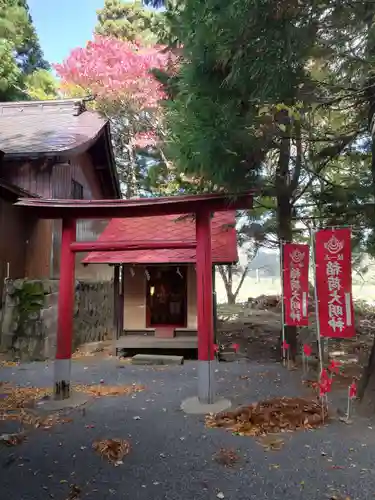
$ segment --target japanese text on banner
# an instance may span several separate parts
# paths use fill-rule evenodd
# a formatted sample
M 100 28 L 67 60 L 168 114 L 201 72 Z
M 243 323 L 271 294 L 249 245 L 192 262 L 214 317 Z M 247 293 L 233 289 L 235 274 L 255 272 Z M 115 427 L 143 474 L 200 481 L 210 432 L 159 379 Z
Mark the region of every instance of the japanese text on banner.
M 288 326 L 308 326 L 308 293 L 309 285 L 308 281 L 309 261 L 309 249 L 308 245 L 288 243 L 283 245 L 283 290 L 284 312 L 284 324 Z
M 316 252 L 316 282 L 318 301 L 318 318 L 320 326 L 320 335 L 324 337 L 340 337 L 345 338 L 355 336 L 354 315 L 352 297 L 351 256 L 351 230 L 346 229 L 329 229 L 318 231 L 316 234 L 315 244 Z

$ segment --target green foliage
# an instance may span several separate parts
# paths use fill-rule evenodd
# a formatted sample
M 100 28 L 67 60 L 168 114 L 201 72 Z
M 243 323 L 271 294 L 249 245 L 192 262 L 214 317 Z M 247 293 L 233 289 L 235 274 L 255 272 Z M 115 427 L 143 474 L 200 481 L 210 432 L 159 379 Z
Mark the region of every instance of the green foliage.
M 27 327 L 30 322 L 34 322 L 43 307 L 45 298 L 44 293 L 43 283 L 39 281 L 23 281 L 19 280 L 15 282 L 16 285 L 12 294 L 11 295 L 16 305 L 17 325 L 16 336 L 22 336 Z
M 273 144 L 276 124 L 279 134 L 286 130 L 282 110 L 278 109 L 278 118 L 269 123 L 269 117 L 261 115 L 265 104 L 275 104 L 283 102 L 287 107 L 295 103 L 299 90 L 305 79 L 305 67 L 315 35 L 314 26 L 308 15 L 308 10 L 300 6 L 293 12 L 280 10 L 279 2 L 248 0 L 244 2 L 212 0 L 201 2 L 187 0 L 174 26 L 183 47 L 184 62 L 179 73 L 178 94 L 167 106 L 167 121 L 170 131 L 170 153 L 182 171 L 200 175 L 226 187 L 243 189 L 254 185 L 266 153 Z
M 14 88 L 18 83 L 20 78 L 21 72 L 15 60 L 13 53 L 13 47 L 12 43 L 3 38 L 0 38 L 0 58 L 1 62 L 0 69 L 0 95 L 2 99 L 11 93 L 14 93 Z
M 167 104 L 168 152 L 180 172 L 199 176 L 216 186 L 234 190 L 254 187 L 260 190 L 260 203 L 268 196 L 276 196 L 278 202 L 270 204 L 266 222 L 277 241 L 278 237 L 300 239 L 321 219 L 321 224 L 341 224 L 346 220 L 360 221 L 349 215 L 369 201 L 368 160 L 364 160 L 358 141 L 364 141 L 367 118 L 363 87 L 368 78 L 366 74 L 374 59 L 366 56 L 370 21 L 375 9 L 373 4 L 364 6 L 349 1 L 287 2 L 248 0 L 244 2 L 212 0 L 201 2 L 186 0 L 179 14 L 170 24 L 182 44 L 184 60 Z M 353 166 L 357 160 L 357 178 L 353 179 Z M 361 224 L 370 224 L 362 218 Z
M 148 44 L 163 43 L 166 36 L 166 27 L 163 13 L 151 10 L 144 7 L 141 1 L 137 0 L 133 1 L 115 0 L 105 0 L 104 7 L 97 11 L 98 21 L 95 31 L 97 34 L 134 42 L 142 42 L 142 44 Z
M 58 86 L 56 78 L 48 71 L 44 69 L 40 69 L 26 76 L 25 81 L 25 85 L 27 93 L 32 99 L 37 100 L 41 100 L 56 99 L 58 96 Z
M 49 65 L 44 59 L 37 35 L 30 16 L 26 0 L 0 0 L 0 55 L 1 59 L 0 76 L 0 101 L 19 100 L 24 100 L 29 97 L 25 88 L 25 79 L 35 71 L 40 69 L 45 70 L 49 70 Z
M 29 74 L 38 69 L 50 70 L 50 65 L 44 58 L 43 54 L 36 31 L 33 25 L 33 21 L 28 8 L 27 0 L 5 0 L 5 3 L 9 5 L 17 5 L 21 10 L 26 12 L 26 22 L 24 26 L 23 37 L 22 43 L 17 46 L 17 56 L 23 71 L 25 74 Z

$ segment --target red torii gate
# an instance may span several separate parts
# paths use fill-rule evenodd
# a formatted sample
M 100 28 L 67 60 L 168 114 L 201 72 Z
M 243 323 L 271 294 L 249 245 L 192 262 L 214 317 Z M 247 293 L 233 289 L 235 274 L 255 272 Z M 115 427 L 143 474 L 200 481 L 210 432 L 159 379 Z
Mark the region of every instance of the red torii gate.
M 41 219 L 62 219 L 61 261 L 58 306 L 57 343 L 54 373 L 54 399 L 65 399 L 70 396 L 74 298 L 75 253 L 93 251 L 123 251 L 132 250 L 196 248 L 197 298 L 198 309 L 197 314 L 198 346 L 198 398 L 201 403 L 210 404 L 215 402 L 215 393 L 213 381 L 214 341 L 212 288 L 211 221 L 211 213 L 220 211 L 244 209 L 252 209 L 253 201 L 251 194 L 206 194 L 202 195 L 136 199 L 126 200 L 67 200 L 23 198 L 18 201 L 16 205 L 26 207 Z M 76 242 L 76 219 L 109 219 L 116 218 L 190 214 L 196 215 L 196 241 L 154 241 Z

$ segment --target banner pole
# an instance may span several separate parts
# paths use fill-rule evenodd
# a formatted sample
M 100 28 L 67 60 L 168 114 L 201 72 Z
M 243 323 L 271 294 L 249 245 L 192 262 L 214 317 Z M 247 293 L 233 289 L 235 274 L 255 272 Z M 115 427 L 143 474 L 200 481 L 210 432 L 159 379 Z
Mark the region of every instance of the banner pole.
M 323 368 L 323 358 L 321 337 L 320 333 L 319 310 L 319 303 L 317 290 L 316 269 L 315 245 L 315 230 L 311 230 L 311 259 L 313 267 L 314 287 L 315 312 L 316 324 L 316 331 L 317 335 L 318 349 L 320 368 L 319 376 L 321 375 Z
M 280 238 L 280 271 L 281 293 L 281 313 L 282 335 L 282 343 L 281 347 L 282 355 L 282 362 L 285 367 L 286 361 L 286 353 L 284 348 L 285 340 L 285 320 L 284 315 L 285 317 L 284 296 L 284 257 L 283 246 L 283 242 Z
M 347 420 L 349 420 L 350 416 L 351 399 L 350 396 L 350 386 L 348 389 L 348 395 L 347 412 Z

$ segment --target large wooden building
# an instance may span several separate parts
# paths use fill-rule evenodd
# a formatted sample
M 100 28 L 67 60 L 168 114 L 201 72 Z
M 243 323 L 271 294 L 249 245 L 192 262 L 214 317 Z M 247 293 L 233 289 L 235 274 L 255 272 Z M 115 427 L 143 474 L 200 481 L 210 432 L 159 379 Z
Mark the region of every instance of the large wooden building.
M 0 298 L 5 277 L 14 278 L 58 278 L 60 269 L 61 221 L 39 220 L 25 208 L 13 206 L 18 197 L 36 197 L 62 199 L 112 199 L 121 197 L 111 143 L 109 123 L 98 114 L 86 109 L 85 100 L 78 99 L 0 103 L 0 148 L 3 152 L 0 165 Z M 82 240 L 95 239 L 105 226 L 106 221 L 80 221 L 77 226 L 77 237 Z M 77 278 L 97 275 L 99 268 L 87 270 L 77 262 L 76 273 Z M 106 266 L 99 271 L 105 272 L 111 277 L 111 270 Z
M 197 289 L 195 265 L 196 261 L 196 249 L 162 249 L 101 252 L 91 252 L 84 260 L 84 264 L 110 264 L 121 267 L 121 284 L 119 291 L 118 321 L 119 321 L 117 348 L 197 348 Z M 120 219 L 112 219 L 97 241 L 117 242 L 126 241 L 134 243 L 138 241 L 190 241 L 195 239 L 195 221 L 189 216 L 180 217 L 171 215 Z M 235 212 L 217 212 L 211 220 L 212 248 L 212 264 L 230 264 L 237 261 L 237 243 L 235 225 Z

